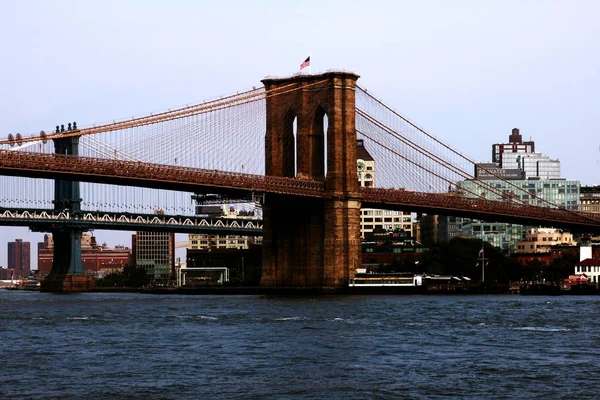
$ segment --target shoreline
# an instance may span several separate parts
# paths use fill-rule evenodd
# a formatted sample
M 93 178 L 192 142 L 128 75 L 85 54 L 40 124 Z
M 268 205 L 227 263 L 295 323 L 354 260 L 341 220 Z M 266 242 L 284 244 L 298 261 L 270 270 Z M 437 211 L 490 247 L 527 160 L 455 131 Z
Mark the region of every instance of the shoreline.
M 551 296 L 596 295 L 600 294 L 600 290 L 595 287 L 577 288 L 581 290 L 561 290 L 557 287 L 545 287 L 537 286 L 515 290 L 507 285 L 483 286 L 476 285 L 468 286 L 444 286 L 434 285 L 432 286 L 384 287 L 356 287 L 334 288 L 310 287 L 271 287 L 249 286 L 218 286 L 196 287 L 147 287 L 143 288 L 129 287 L 98 287 L 84 292 L 89 293 L 135 293 L 165 295 L 263 295 L 286 296 L 322 295 L 500 295 L 546 295 Z M 2 287 L 6 290 L 39 291 L 39 288 Z

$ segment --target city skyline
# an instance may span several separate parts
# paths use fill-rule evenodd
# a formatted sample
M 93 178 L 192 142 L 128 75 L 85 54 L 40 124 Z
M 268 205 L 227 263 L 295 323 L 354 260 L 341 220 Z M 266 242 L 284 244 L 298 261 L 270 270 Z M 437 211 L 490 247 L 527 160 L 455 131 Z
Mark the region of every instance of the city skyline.
M 65 1 L 53 5 L 35 1 L 2 5 L 7 18 L 0 30 L 11 62 L 0 64 L 2 98 L 0 102 L 0 138 L 16 132 L 31 134 L 74 119 L 84 126 L 201 101 L 258 85 L 266 75 L 286 76 L 298 72 L 300 63 L 310 54 L 313 73 L 334 68 L 351 70 L 361 75 L 360 84 L 445 142 L 477 161 L 489 160 L 489 144 L 503 140 L 510 129 L 518 127 L 525 140 L 534 139 L 542 152 L 561 160 L 563 177 L 580 180 L 583 185 L 598 184 L 600 141 L 594 118 L 600 102 L 595 94 L 600 88 L 600 79 L 595 75 L 600 59 L 592 49 L 600 30 L 594 20 L 600 5 L 586 2 L 575 5 L 560 1 L 548 2 L 481 4 L 472 0 L 453 5 L 440 2 L 379 2 L 369 6 L 358 2 L 307 2 L 291 5 L 265 1 L 254 4 L 239 2 L 209 6 L 183 1 L 165 6 L 159 2 L 106 3 Z M 36 244 L 44 233 L 30 233 L 26 228 L 4 228 L 0 238 L 0 249 L 17 237 Z M 108 245 L 125 244 L 129 232 L 105 233 Z M 0 254 L 0 265 L 6 266 L 6 254 Z M 255 23 L 264 19 L 271 23 Z

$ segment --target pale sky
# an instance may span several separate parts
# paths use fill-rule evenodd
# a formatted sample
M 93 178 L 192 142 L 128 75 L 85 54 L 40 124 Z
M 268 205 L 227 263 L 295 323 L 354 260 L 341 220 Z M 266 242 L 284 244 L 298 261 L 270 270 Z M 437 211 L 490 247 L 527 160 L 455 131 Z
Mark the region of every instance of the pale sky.
M 83 126 L 197 102 L 257 86 L 265 76 L 286 76 L 297 72 L 300 64 L 310 53 L 313 72 L 342 69 L 360 74 L 359 84 L 435 136 L 477 161 L 490 161 L 492 143 L 506 142 L 512 128 L 519 128 L 524 139 L 536 141 L 536 150 L 561 161 L 562 175 L 587 185 L 600 183 L 600 129 L 595 119 L 600 107 L 600 56 L 598 52 L 600 1 L 540 1 L 373 1 L 177 1 L 122 0 L 118 1 L 20 1 L 0 0 L 0 54 L 0 138 L 14 132 L 33 133 L 73 119 Z M 6 266 L 6 242 L 18 237 L 31 241 L 34 249 L 42 234 L 29 234 L 26 228 L 0 227 L 0 265 Z M 98 242 L 130 245 L 130 233 L 98 232 Z M 32 268 L 36 268 L 36 252 L 32 253 Z

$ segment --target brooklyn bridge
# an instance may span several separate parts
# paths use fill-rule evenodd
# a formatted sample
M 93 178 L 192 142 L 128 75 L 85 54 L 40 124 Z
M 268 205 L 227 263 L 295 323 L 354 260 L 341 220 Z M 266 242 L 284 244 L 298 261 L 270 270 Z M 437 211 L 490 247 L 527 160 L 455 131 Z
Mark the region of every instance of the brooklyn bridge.
M 554 204 L 507 181 L 514 190 L 503 191 L 474 176 L 474 161 L 418 126 L 358 84 L 358 74 L 333 71 L 322 74 L 263 79 L 261 86 L 198 104 L 96 126 L 78 126 L 74 121 L 37 134 L 12 134 L 0 143 L 0 169 L 4 188 L 0 206 L 0 224 L 28 226 L 35 230 L 52 232 L 55 243 L 55 255 L 51 273 L 42 286 L 49 291 L 85 290 L 89 284 L 81 263 L 81 233 L 89 229 L 164 230 L 179 232 L 232 232 L 263 235 L 262 287 L 307 287 L 334 288 L 346 286 L 360 264 L 361 245 L 359 224 L 361 207 L 461 216 L 479 219 L 558 227 L 581 232 L 600 232 L 600 218 Z M 189 196 L 199 199 L 216 197 L 225 202 L 255 202 L 261 205 L 263 218 L 257 225 L 229 224 L 192 215 Z M 358 138 L 362 141 L 379 165 L 376 187 L 359 187 L 356 162 Z M 475 189 L 460 188 L 459 181 L 475 181 Z M 490 192 L 503 200 L 489 199 Z

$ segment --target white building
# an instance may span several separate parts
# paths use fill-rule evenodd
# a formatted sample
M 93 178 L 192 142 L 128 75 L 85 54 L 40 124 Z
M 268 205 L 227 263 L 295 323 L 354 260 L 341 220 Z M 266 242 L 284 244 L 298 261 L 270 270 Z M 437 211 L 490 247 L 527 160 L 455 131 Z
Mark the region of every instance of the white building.
M 402 229 L 414 237 L 412 214 L 408 212 L 363 208 L 361 211 L 360 227 L 361 237 L 364 238 L 366 234 L 378 230 L 390 231 Z M 365 148 L 363 140 L 358 139 L 357 142 L 357 170 L 359 185 L 363 187 L 375 187 L 375 162 L 373 158 Z
M 600 283 L 600 260 L 589 258 L 582 261 L 575 265 L 575 274 L 578 275 L 585 274 L 589 283 L 593 283 L 595 284 Z

